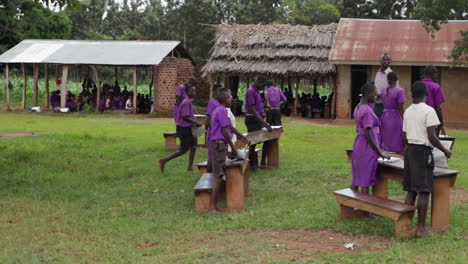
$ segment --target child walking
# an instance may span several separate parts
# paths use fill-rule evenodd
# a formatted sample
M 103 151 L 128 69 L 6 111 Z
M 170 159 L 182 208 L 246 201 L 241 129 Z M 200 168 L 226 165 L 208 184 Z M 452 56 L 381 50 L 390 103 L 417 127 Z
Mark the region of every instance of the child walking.
M 181 142 L 179 150 L 173 153 L 166 157 L 159 160 L 159 165 L 161 172 L 164 172 L 164 167 L 167 162 L 184 154 L 190 150 L 189 157 L 188 171 L 193 170 L 193 161 L 194 161 L 197 143 L 197 138 L 193 134 L 192 128 L 195 126 L 197 127 L 202 126 L 195 119 L 194 113 L 194 109 L 192 103 L 193 99 L 196 94 L 195 87 L 187 83 L 185 87 L 185 92 L 187 96 L 181 103 L 177 109 L 179 113 L 174 113 L 176 117 L 176 127 L 177 135 Z
M 210 126 L 211 116 L 213 112 L 217 107 L 221 105 L 217 99 L 217 91 L 223 87 L 219 84 L 215 84 L 212 89 L 212 96 L 213 96 L 209 101 L 207 107 L 207 118 L 205 126 L 206 132 L 207 130 L 206 138 L 206 142 L 208 153 L 207 172 L 211 172 L 212 171 L 211 162 L 212 164 L 211 157 L 211 152 L 210 143 L 211 145 L 210 136 L 210 132 L 209 134 Z
M 236 134 L 238 138 L 250 144 L 247 138 L 235 128 L 232 125 L 228 117 L 228 112 L 227 108 L 231 107 L 232 97 L 230 91 L 227 89 L 218 90 L 217 100 L 221 105 L 216 108 L 211 115 L 210 128 L 210 136 L 211 144 L 210 142 L 212 163 L 213 183 L 209 212 L 213 213 L 218 211 L 217 207 L 220 185 L 220 181 L 223 175 L 225 175 L 225 162 L 227 157 L 234 158 L 237 156 L 237 150 L 231 139 L 233 134 Z M 228 146 L 231 148 L 231 152 L 228 152 Z
M 403 121 L 402 117 L 403 115 L 403 105 L 406 101 L 405 93 L 404 89 L 398 87 L 398 76 L 394 71 L 387 74 L 388 86 L 386 89 L 381 89 L 381 98 L 384 108 L 381 118 L 380 128 L 382 139 L 382 147 L 384 150 L 402 153 L 404 150 L 403 129 L 402 131 Z
M 369 193 L 369 187 L 373 186 L 377 183 L 376 173 L 378 162 L 378 157 L 386 158 L 390 158 L 381 152 L 380 145 L 380 135 L 379 120 L 378 118 L 369 104 L 375 102 L 376 94 L 376 88 L 373 82 L 368 82 L 362 86 L 361 91 L 362 95 L 360 103 L 356 107 L 354 111 L 354 118 L 357 130 L 357 135 L 354 143 L 352 155 L 352 189 L 357 191 L 360 186 L 362 192 Z
M 440 123 L 436 111 L 425 103 L 427 91 L 426 85 L 422 81 L 417 81 L 412 86 L 411 90 L 413 103 L 404 113 L 403 125 L 404 137 L 407 147 L 404 158 L 404 170 L 403 189 L 408 192 L 405 201 L 407 204 L 414 205 L 418 196 L 417 210 L 418 212 L 418 226 L 416 230 L 416 237 L 422 237 L 431 234 L 425 227 L 429 197 L 433 189 L 433 176 L 434 162 L 432 154 L 433 146 L 442 151 L 449 159 L 452 153 L 444 147 L 440 142 L 436 134 L 436 130 Z

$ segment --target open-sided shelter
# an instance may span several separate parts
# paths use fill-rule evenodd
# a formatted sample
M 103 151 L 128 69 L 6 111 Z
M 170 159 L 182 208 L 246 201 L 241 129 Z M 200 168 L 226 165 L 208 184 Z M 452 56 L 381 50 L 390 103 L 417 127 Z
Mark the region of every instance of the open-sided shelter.
M 379 20 L 342 18 L 339 23 L 332 49 L 330 53 L 330 62 L 337 65 L 337 87 L 336 91 L 337 105 L 336 114 L 337 118 L 352 118 L 352 111 L 359 102 L 360 87 L 367 81 L 374 80 L 376 73 L 380 67 L 379 61 L 383 53 L 390 53 L 392 58 L 391 69 L 398 74 L 400 86 L 406 90 L 407 100 L 407 105 L 411 103 L 410 87 L 412 83 L 423 78 L 422 73 L 425 66 L 433 65 L 438 67 L 440 76 L 439 81 L 447 100 L 442 106 L 444 114 L 445 122 L 452 126 L 468 127 L 468 112 L 466 107 L 468 90 L 468 67 L 454 66 L 448 56 L 454 46 L 454 41 L 460 38 L 459 30 L 468 30 L 468 21 L 449 21 L 441 26 L 440 31 L 435 32 L 433 38 L 424 28 L 422 23 L 417 20 Z
M 177 84 L 185 81 L 195 74 L 192 60 L 179 41 L 99 41 L 77 40 L 24 40 L 0 56 L 0 63 L 6 64 L 6 79 L 8 84 L 9 72 L 9 64 L 22 64 L 23 76 L 26 80 L 25 64 L 34 64 L 33 106 L 39 106 L 37 81 L 39 65 L 46 65 L 46 107 L 49 107 L 48 65 L 59 65 L 63 67 L 61 91 L 61 107 L 65 107 L 68 71 L 69 65 L 84 65 L 93 66 L 95 82 L 98 86 L 97 105 L 99 104 L 101 90 L 97 65 L 116 66 L 133 66 L 134 70 L 133 79 L 133 105 L 136 105 L 137 85 L 137 67 L 154 67 L 153 92 L 155 100 L 154 107 L 155 111 L 164 112 L 171 112 L 175 101 L 175 91 Z M 27 82 L 24 80 L 22 107 L 26 109 L 26 96 Z M 7 89 L 6 97 L 8 110 L 10 108 L 9 89 Z M 132 108 L 136 112 L 136 107 Z
M 295 84 L 296 94 L 302 81 L 310 82 L 315 87 L 321 83 L 329 83 L 333 88 L 336 67 L 327 60 L 334 38 L 337 24 L 310 26 L 278 24 L 274 25 L 219 25 L 214 46 L 211 52 L 211 56 L 203 69 L 204 73 L 209 75 L 213 79 L 224 79 L 224 86 L 230 88 L 235 96 L 238 91 L 240 76 L 248 81 L 258 75 L 265 75 L 274 80 L 280 81 L 282 87 L 286 82 L 289 89 L 295 90 L 291 87 Z

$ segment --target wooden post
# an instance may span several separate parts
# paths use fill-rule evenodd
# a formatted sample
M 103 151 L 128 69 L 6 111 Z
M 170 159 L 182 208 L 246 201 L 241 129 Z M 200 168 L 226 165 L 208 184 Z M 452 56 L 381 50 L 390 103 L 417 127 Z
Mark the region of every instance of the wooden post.
M 212 87 L 214 86 L 214 82 L 213 75 L 211 74 L 207 74 L 207 78 L 209 85 L 210 89 L 209 87 L 209 98 L 210 100 L 213 96 L 213 94 Z
M 39 66 L 38 64 L 34 64 L 33 66 L 34 72 L 34 77 L 33 94 L 33 107 L 38 106 L 38 84 Z
M 132 104 L 133 113 L 136 114 L 137 112 L 137 68 L 138 67 L 134 66 L 133 81 L 133 106 Z
M 294 116 L 297 116 L 297 108 L 299 101 L 299 97 L 298 90 L 299 92 L 300 79 L 298 79 L 296 83 L 296 87 L 295 91 L 296 89 L 294 104 L 294 111 L 293 109 Z
M 65 108 L 66 106 L 67 87 L 68 70 L 69 66 L 69 65 L 64 64 L 62 68 L 63 70 L 62 75 L 61 94 L 61 108 Z
M 46 102 L 46 108 L 50 108 L 50 103 L 49 86 L 49 79 L 48 64 L 45 64 L 45 90 L 46 96 L 45 94 Z
M 284 91 L 284 80 L 282 77 L 280 83 L 281 81 L 281 90 Z
M 59 76 L 59 68 L 57 64 L 55 66 L 55 82 L 58 80 Z
M 94 78 L 97 90 L 96 97 L 96 110 L 99 110 L 100 99 L 101 95 L 101 88 L 100 84 L 99 75 L 97 68 L 97 66 L 93 66 L 93 68 Z
M 115 77 L 115 81 L 118 81 L 118 68 L 116 65 L 114 69 Z
M 9 83 L 9 64 L 6 64 L 5 74 L 6 76 L 6 110 L 9 111 L 11 110 L 10 102 L 10 98 Z
M 154 64 L 151 68 L 150 66 L 151 81 L 149 87 L 149 96 L 152 97 L 152 91 L 154 80 L 155 67 Z
M 23 82 L 22 99 L 22 109 L 26 109 L 26 100 L 27 84 L 27 80 L 26 67 L 24 63 L 23 62 L 22 67 Z
M 315 77 L 313 81 L 314 91 L 314 96 L 317 92 L 317 80 Z

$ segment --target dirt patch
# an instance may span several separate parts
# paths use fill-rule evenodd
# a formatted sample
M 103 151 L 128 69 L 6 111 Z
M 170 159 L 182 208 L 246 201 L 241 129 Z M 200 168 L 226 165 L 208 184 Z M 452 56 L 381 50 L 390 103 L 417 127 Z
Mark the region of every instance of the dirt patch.
M 460 188 L 461 189 L 452 189 L 450 193 L 450 201 L 456 204 L 459 203 L 464 203 L 468 202 L 468 191 Z
M 158 244 L 154 242 L 149 241 L 145 241 L 145 242 L 139 244 L 135 247 L 138 249 L 146 250 L 147 249 L 153 249 L 158 247 Z
M 339 127 L 350 126 L 354 126 L 354 121 L 350 119 L 314 119 L 306 118 L 294 117 L 290 117 L 292 122 L 292 123 L 299 124 L 313 125 L 317 126 L 328 127 Z
M 371 236 L 352 236 L 326 230 L 298 230 L 290 229 L 286 230 L 266 229 L 259 229 L 255 230 L 239 230 L 227 231 L 217 235 L 198 234 L 189 240 L 191 245 L 185 245 L 180 250 L 185 253 L 189 252 L 195 248 L 203 248 L 208 251 L 205 257 L 225 257 L 227 256 L 245 258 L 241 261 L 254 261 L 260 263 L 267 263 L 271 261 L 297 261 L 310 258 L 322 253 L 335 254 L 357 254 L 369 252 L 379 252 L 387 250 L 389 241 L 381 237 Z M 345 245 L 353 244 L 353 249 L 346 248 Z M 239 245 L 249 245 L 246 247 L 239 247 Z
M 29 136 L 33 136 L 37 135 L 36 133 L 32 132 L 0 132 L 0 138 L 5 138 L 20 137 Z

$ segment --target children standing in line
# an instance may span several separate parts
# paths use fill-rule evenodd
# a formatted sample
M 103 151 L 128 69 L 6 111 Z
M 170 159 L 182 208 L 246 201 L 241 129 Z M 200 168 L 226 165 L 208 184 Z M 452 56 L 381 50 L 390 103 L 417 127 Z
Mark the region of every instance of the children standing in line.
M 234 159 L 237 155 L 237 150 L 231 139 L 234 132 L 241 140 L 251 144 L 245 136 L 232 126 L 228 116 L 227 108 L 231 106 L 232 98 L 230 91 L 227 89 L 223 89 L 218 92 L 217 99 L 221 105 L 219 106 L 212 112 L 210 124 L 210 131 L 209 129 L 211 144 L 210 142 L 212 163 L 213 183 L 209 212 L 213 213 L 218 211 L 217 207 L 220 185 L 220 180 L 223 175 L 225 175 L 225 170 L 224 166 L 227 156 Z M 228 145 L 231 149 L 231 152 L 228 152 Z
M 439 149 L 450 159 L 451 152 L 444 147 L 440 142 L 434 130 L 441 124 L 434 109 L 424 103 L 426 100 L 426 85 L 422 82 L 418 81 L 413 84 L 411 90 L 413 100 L 413 104 L 405 111 L 403 124 L 404 138 L 407 145 L 404 160 L 404 170 L 403 189 L 408 192 L 405 201 L 407 204 L 414 205 L 416 201 L 416 197 L 419 196 L 417 205 L 418 215 L 418 226 L 416 230 L 416 237 L 422 237 L 431 233 L 425 228 L 425 222 L 427 214 L 429 196 L 433 189 L 433 177 L 434 161 L 432 153 L 433 146 Z
M 189 158 L 188 170 L 193 170 L 193 161 L 194 161 L 197 143 L 197 139 L 194 135 L 192 129 L 195 125 L 197 127 L 202 126 L 195 119 L 194 113 L 194 109 L 192 103 L 193 99 L 196 94 L 195 87 L 189 84 L 185 85 L 185 92 L 187 96 L 182 102 L 178 108 L 178 113 L 174 115 L 177 117 L 176 122 L 176 127 L 177 135 L 181 142 L 179 150 L 166 157 L 159 160 L 159 165 L 161 172 L 164 172 L 164 167 L 167 162 L 182 155 L 190 149 Z
M 387 76 L 389 86 L 385 89 L 381 89 L 381 99 L 384 106 L 383 114 L 382 114 L 380 122 L 381 122 L 380 128 L 382 139 L 382 148 L 385 150 L 395 152 L 403 152 L 404 150 L 403 129 L 402 131 L 403 121 L 402 117 L 403 115 L 403 105 L 406 101 L 405 90 L 397 86 L 398 82 L 398 75 L 394 72 L 389 72 Z
M 361 90 L 362 96 L 360 103 L 356 107 L 354 111 L 354 115 L 357 131 L 357 135 L 354 143 L 352 157 L 352 189 L 357 191 L 360 186 L 362 192 L 369 193 L 369 187 L 373 186 L 377 183 L 376 172 L 378 164 L 378 157 L 389 158 L 389 157 L 381 152 L 380 147 L 380 135 L 379 120 L 378 118 L 369 104 L 375 102 L 376 94 L 376 88 L 373 82 L 368 82 L 362 86 Z
M 425 67 L 424 72 L 424 77 L 425 77 L 422 81 L 426 86 L 427 89 L 426 104 L 431 107 L 436 111 L 440 124 L 436 129 L 436 134 L 438 137 L 441 131 L 443 135 L 446 134 L 444 127 L 443 118 L 443 114 L 442 110 L 441 105 L 446 99 L 444 95 L 440 85 L 435 81 L 437 77 L 438 73 L 437 69 L 434 65 L 430 65 Z
M 268 112 L 267 110 L 266 117 L 267 123 L 273 126 L 282 126 L 281 117 L 281 113 L 280 108 L 282 103 L 287 101 L 286 97 L 281 90 L 273 86 L 273 81 L 268 81 L 266 86 L 265 93 L 265 103 L 266 101 Z

